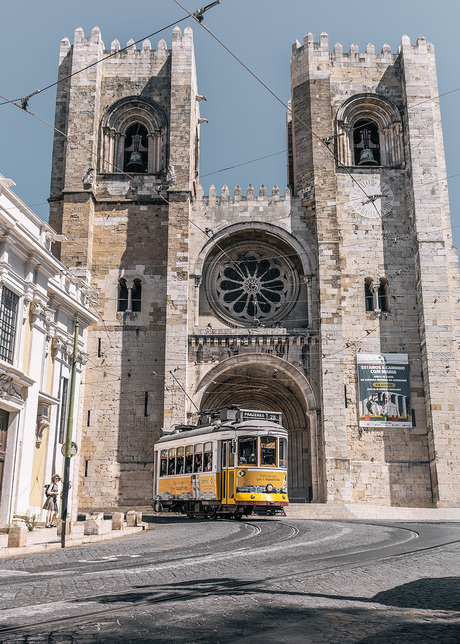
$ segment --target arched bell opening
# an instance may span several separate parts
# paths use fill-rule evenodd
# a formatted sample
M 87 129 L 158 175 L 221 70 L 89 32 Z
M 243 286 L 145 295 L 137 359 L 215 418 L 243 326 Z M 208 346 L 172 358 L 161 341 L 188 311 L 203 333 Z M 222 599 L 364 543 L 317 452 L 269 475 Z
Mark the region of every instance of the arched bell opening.
M 148 163 L 148 132 L 146 127 L 139 123 L 135 123 L 129 127 L 125 135 L 124 162 L 123 170 L 127 172 L 140 173 L 147 171 Z
M 304 388 L 309 389 L 309 384 L 299 371 L 299 376 L 303 378 L 305 387 L 301 386 L 292 371 L 297 370 L 284 361 L 274 362 L 261 362 L 272 356 L 259 356 L 254 361 L 248 360 L 248 356 L 238 356 L 229 359 L 212 370 L 201 382 L 195 397 L 196 403 L 201 409 L 215 409 L 235 404 L 244 409 L 253 409 L 283 412 L 283 425 L 289 432 L 288 475 L 288 491 L 291 502 L 302 502 L 319 501 L 318 461 L 316 412 L 310 411 Z M 282 368 L 281 363 L 288 365 L 289 370 Z
M 354 154 L 354 163 L 358 166 L 380 166 L 380 140 L 378 126 L 374 123 L 367 120 L 360 120 L 355 124 L 353 132 Z

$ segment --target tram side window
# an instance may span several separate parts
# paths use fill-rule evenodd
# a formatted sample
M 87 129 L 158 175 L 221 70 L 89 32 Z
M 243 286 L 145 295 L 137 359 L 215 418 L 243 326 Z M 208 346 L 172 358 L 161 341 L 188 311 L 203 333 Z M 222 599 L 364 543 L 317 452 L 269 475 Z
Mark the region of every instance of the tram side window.
M 168 475 L 174 475 L 176 472 L 176 463 L 175 452 L 175 448 L 171 448 L 170 450 L 169 448 L 169 458 L 168 471 Z
M 267 436 L 260 438 L 260 462 L 262 466 L 276 466 L 276 438 Z
M 239 465 L 250 464 L 256 464 L 257 460 L 256 458 L 257 450 L 257 438 L 253 437 L 244 437 L 239 439 Z
M 287 440 L 283 438 L 279 438 L 279 464 L 280 468 L 282 468 L 286 469 L 287 467 Z
M 184 472 L 184 447 L 178 447 L 177 450 L 176 474 L 183 474 Z
M 191 473 L 193 468 L 193 446 L 186 446 L 185 449 L 185 472 L 187 473 Z
M 161 450 L 160 461 L 160 476 L 165 476 L 167 473 L 167 450 Z
M 198 473 L 203 471 L 203 463 L 202 458 L 203 444 L 196 444 L 194 452 L 195 452 L 194 463 L 194 473 Z
M 204 471 L 212 471 L 213 467 L 212 466 L 212 444 L 210 441 L 209 443 L 205 443 L 204 448 Z

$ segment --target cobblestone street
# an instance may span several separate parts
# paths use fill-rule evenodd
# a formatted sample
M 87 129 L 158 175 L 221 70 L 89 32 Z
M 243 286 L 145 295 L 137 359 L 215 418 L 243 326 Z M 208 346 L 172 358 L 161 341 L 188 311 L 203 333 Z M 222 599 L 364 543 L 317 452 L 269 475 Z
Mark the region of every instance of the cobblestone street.
M 460 638 L 460 524 L 431 524 L 379 525 L 354 522 L 281 520 L 194 522 L 182 518 L 158 519 L 152 530 L 116 541 L 3 560 L 0 575 L 0 642 L 68 644 L 118 642 L 359 642 L 458 642 Z

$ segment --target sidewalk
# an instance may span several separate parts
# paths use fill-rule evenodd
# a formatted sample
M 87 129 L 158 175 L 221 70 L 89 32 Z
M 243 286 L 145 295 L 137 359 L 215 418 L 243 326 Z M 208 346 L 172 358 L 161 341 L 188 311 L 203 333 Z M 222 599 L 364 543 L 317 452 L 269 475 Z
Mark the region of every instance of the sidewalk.
M 411 521 L 426 522 L 424 521 L 445 522 L 460 521 L 460 508 L 422 508 L 392 507 L 352 504 L 291 504 L 286 507 L 286 516 L 291 519 L 320 520 L 378 520 L 406 522 Z M 47 528 L 40 526 L 27 533 L 27 543 L 26 547 L 12 548 L 7 548 L 8 538 L 7 533 L 0 533 L 0 559 L 28 554 L 60 549 L 61 541 L 57 533 L 57 528 Z M 126 527 L 122 530 L 112 530 L 112 520 L 103 520 L 101 534 L 97 535 L 84 535 L 84 521 L 79 521 L 73 525 L 72 536 L 66 538 L 66 548 L 129 536 L 154 526 L 148 522 L 136 527 Z
M 8 548 L 8 534 L 4 533 L 0 533 L 0 559 L 28 554 L 60 549 L 61 547 L 61 538 L 57 534 L 57 528 L 36 527 L 33 531 L 27 533 L 27 545 L 24 547 Z M 80 521 L 73 525 L 71 538 L 66 537 L 66 548 L 76 546 L 108 540 L 127 536 L 141 532 L 146 528 L 145 524 L 135 527 L 126 527 L 122 530 L 112 530 L 112 520 L 103 520 L 101 534 L 97 535 L 84 535 L 84 522 Z
M 428 521 L 441 522 L 460 521 L 460 508 L 427 508 L 384 506 L 362 504 L 307 503 L 309 504 L 290 504 L 285 508 L 286 516 L 292 519 L 342 520 L 383 520 L 404 522 L 409 521 L 416 521 L 423 522 Z

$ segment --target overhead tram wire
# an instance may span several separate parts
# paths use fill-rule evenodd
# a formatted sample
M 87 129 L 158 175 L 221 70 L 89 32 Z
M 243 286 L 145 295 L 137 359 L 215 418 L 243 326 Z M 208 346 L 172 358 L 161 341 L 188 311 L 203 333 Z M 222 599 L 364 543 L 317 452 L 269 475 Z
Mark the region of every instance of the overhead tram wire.
M 321 137 L 306 123 L 297 115 L 293 113 L 291 108 L 272 90 L 239 58 L 200 20 L 193 14 L 186 9 L 178 0 L 172 0 L 176 4 L 192 18 L 222 47 L 260 84 L 291 114 L 291 116 L 304 126 L 321 144 L 325 146 L 328 151 L 334 158 L 338 165 L 345 170 L 353 182 L 363 193 L 375 209 L 378 217 L 382 219 L 375 204 L 374 195 L 368 195 L 357 179 L 353 175 L 339 160 L 334 152 L 329 148 L 329 144 Z M 438 99 L 440 97 L 460 90 L 459 87 L 444 93 L 417 103 L 414 107 L 429 101 Z
M 12 104 L 21 109 L 22 109 L 32 116 L 46 125 L 50 127 L 58 133 L 68 139 L 70 137 L 56 128 L 27 109 L 22 106 L 18 105 L 13 101 L 11 101 L 1 96 L 0 97 L 7 103 Z M 373 329 L 367 331 L 365 336 L 351 343 L 346 343 L 344 348 L 331 354 L 325 355 L 323 353 L 323 358 L 327 358 L 327 357 L 335 355 L 353 347 L 363 339 L 367 338 L 369 335 L 379 328 L 378 326 Z M 136 183 L 136 178 L 120 169 L 115 166 L 112 166 L 122 174 L 126 176 L 130 179 Z M 88 151 L 97 158 L 102 158 L 102 156 L 97 153 L 94 153 L 91 149 L 86 147 L 79 142 L 80 147 Z M 209 234 L 201 229 L 196 223 L 191 220 L 189 221 L 193 225 L 209 238 Z M 172 206 L 172 204 L 165 198 L 161 195 L 159 191 L 156 191 L 158 195 L 167 205 Z M 220 250 L 225 254 L 227 254 L 225 250 L 223 250 L 217 243 L 216 246 Z M 105 327 L 105 321 L 101 315 L 100 319 Z M 317 138 L 319 138 L 315 133 L 311 130 L 313 135 Z M 105 332 L 109 336 L 109 331 L 105 328 Z M 369 197 L 363 189 L 364 194 L 368 199 Z M 110 348 L 113 348 L 110 341 L 109 342 Z M 105 371 L 101 365 L 101 371 Z M 188 398 L 188 394 L 183 390 L 186 395 Z M 175 380 L 175 375 L 171 374 Z M 274 154 L 279 154 L 283 152 L 279 152 Z M 275 96 L 271 90 L 267 90 L 271 92 Z M 239 269 L 239 267 L 235 265 L 236 268 Z M 183 389 L 181 385 L 179 384 L 182 390 Z M 279 98 L 278 101 L 282 102 Z M 97 369 L 96 365 L 93 366 Z M 92 307 L 96 310 L 96 307 Z M 438 180 L 443 181 L 444 179 Z M 430 183 L 435 183 L 433 182 L 427 182 Z M 284 107 L 288 109 L 287 106 Z M 271 154 L 267 156 L 272 156 Z M 452 176 L 457 176 L 456 174 Z M 372 202 L 374 206 L 376 205 Z M 79 70 L 82 71 L 84 70 Z M 335 159 L 335 154 L 334 157 Z M 233 264 L 233 260 L 232 261 Z
M 265 89 L 290 113 L 293 118 L 305 127 L 320 144 L 324 146 L 333 157 L 339 166 L 344 169 L 351 179 L 354 184 L 360 189 L 373 206 L 380 220 L 381 216 L 376 206 L 372 195 L 368 195 L 360 183 L 346 167 L 341 164 L 336 155 L 330 148 L 327 142 L 321 137 L 306 123 L 296 114 L 293 113 L 291 108 L 272 90 L 239 58 L 207 27 L 190 12 L 177 0 L 172 0 L 177 5 L 191 17 L 223 48 Z
M 43 119 L 39 117 L 29 110 L 23 110 L 23 108 L 12 101 L 5 99 L 0 94 L 0 97 L 18 108 L 24 111 L 69 140 L 70 137 Z M 240 268 L 222 247 L 215 241 L 215 245 L 235 266 L 236 270 L 245 278 Z M 103 159 L 102 155 L 94 152 L 89 148 L 85 146 L 80 142 L 77 144 L 83 149 L 87 150 L 98 159 Z M 112 166 L 122 174 L 127 177 L 135 183 L 137 183 L 136 178 L 128 173 L 125 172 L 116 166 Z M 189 222 L 193 225 L 209 239 L 211 236 L 190 218 Z M 155 190 L 160 199 L 164 201 L 168 206 L 173 207 L 173 205 L 161 194 L 159 190 Z M 283 254 L 284 257 L 296 256 L 300 253 L 296 252 L 297 253 L 287 254 Z M 101 315 L 101 320 L 105 327 L 105 322 Z
M 270 154 L 259 157 L 258 158 L 239 163 L 222 169 L 210 172 L 200 175 L 200 178 L 210 176 L 214 174 L 222 173 L 222 172 L 246 165 L 268 158 L 282 154 L 286 153 L 289 150 L 285 149 L 285 150 Z
M 8 103 L 25 112 L 45 125 L 51 128 L 57 133 L 67 139 L 70 139 L 71 137 L 29 110 L 23 108 L 16 103 L 0 95 L 0 99 L 4 100 Z M 97 152 L 95 152 L 78 140 L 77 145 L 81 148 L 89 152 L 98 160 L 105 160 L 103 156 Z M 137 183 L 136 177 L 126 172 L 112 163 L 112 166 L 116 171 L 125 176 L 135 183 Z M 190 223 L 194 226 L 209 239 L 211 238 L 209 232 L 203 229 L 190 218 Z M 172 207 L 172 204 L 163 196 L 159 190 L 154 189 L 158 197 L 167 205 Z M 215 241 L 215 246 L 233 263 L 234 261 L 222 247 Z M 448 178 L 460 176 L 460 173 L 459 173 L 431 182 L 427 182 L 427 184 L 444 181 Z M 244 276 L 239 266 L 235 265 L 236 269 L 243 278 Z M 283 254 L 284 257 L 296 256 L 300 253 L 287 254 Z M 363 191 L 366 197 L 370 200 L 370 197 Z M 372 201 L 374 208 L 378 211 L 373 201 Z
M 162 28 L 107 56 L 41 89 L 36 91 L 24 98 L 10 100 L 0 95 L 3 101 L 0 105 L 11 104 L 22 109 L 67 138 L 65 134 L 27 109 L 28 101 L 34 95 L 41 93 L 96 65 L 163 31 L 189 18 L 193 19 L 201 26 L 241 65 L 279 102 L 292 114 L 292 110 L 248 67 L 202 23 L 204 18 L 204 13 L 218 4 L 220 4 L 220 0 L 211 3 L 192 13 L 183 7 L 177 0 L 172 0 L 188 15 Z M 333 151 L 329 149 L 329 144 L 316 134 L 312 128 L 296 115 L 291 115 L 308 129 L 317 140 L 331 153 L 338 164 L 343 168 L 373 206 L 379 218 L 382 218 L 375 204 L 374 195 L 368 195 L 362 186 L 339 160 Z M 269 155 L 220 170 L 215 172 L 220 172 L 279 154 L 283 151 Z M 460 87 L 418 103 L 420 104 L 460 90 Z M 135 181 L 135 178 L 121 170 L 112 164 L 115 169 Z M 81 147 L 94 154 L 90 149 L 85 147 L 80 143 Z M 208 176 L 214 173 L 209 173 L 201 176 Z M 21 101 L 21 105 L 17 105 L 17 101 Z M 97 159 L 102 157 L 96 153 Z
M 240 64 L 242 64 L 245 69 L 259 82 L 287 109 L 289 109 L 287 105 L 284 104 L 282 100 L 278 97 L 248 68 L 227 48 L 210 32 L 208 28 L 201 24 L 200 20 L 198 20 L 194 14 L 189 14 L 189 17 L 193 17 L 199 24 L 209 32 L 211 36 L 219 42 Z M 71 138 L 63 132 L 59 130 L 27 109 L 8 99 L 4 97 L 0 96 L 5 102 L 14 105 L 20 109 L 22 109 L 32 116 L 46 125 L 50 127 L 58 133 L 66 138 Z M 328 146 L 324 142 L 308 125 L 304 123 L 297 117 L 296 117 L 301 123 L 307 127 L 318 140 L 326 146 L 329 151 Z M 115 169 L 136 183 L 136 178 L 120 169 L 115 166 L 113 166 Z M 80 147 L 88 151 L 97 158 L 102 158 L 102 156 L 83 145 L 79 142 Z M 189 221 L 199 230 L 209 238 L 209 234 L 207 231 L 203 231 L 200 226 L 191 220 Z M 167 205 L 172 206 L 172 205 L 166 198 L 162 196 L 158 190 L 157 191 L 156 191 L 158 195 Z M 369 196 L 364 190 L 361 186 L 360 186 L 366 198 L 370 200 L 373 204 L 374 208 L 376 208 L 375 204 Z M 216 246 L 222 252 L 227 255 L 226 251 L 221 248 L 217 243 Z M 176 0 L 173 1 L 186 11 Z M 211 6 L 216 6 L 214 5 L 218 3 L 212 3 L 212 5 L 208 5 L 208 8 L 211 8 Z M 348 172 L 351 178 L 356 182 L 353 176 Z M 242 274 L 238 266 L 234 265 L 237 269 Z M 200 12 L 207 9 L 205 6 Z M 331 150 L 331 154 L 336 158 L 333 152 Z M 279 152 L 274 154 L 279 154 L 283 152 Z M 164 28 L 167 29 L 170 25 Z M 104 324 L 105 324 L 102 318 L 101 318 Z M 444 179 L 438 180 L 443 181 Z M 194 13 L 199 13 L 198 11 Z M 79 73 L 78 71 L 74 73 Z M 432 100 L 431 98 L 427 100 Z M 456 174 L 452 176 L 457 176 Z M 378 214 L 380 215 L 376 209 Z M 234 263 L 232 259 L 232 263 Z
M 218 0 L 196 11 L 192 14 L 175 21 L 160 29 L 104 57 L 70 74 L 59 80 L 33 92 L 24 97 L 11 100 L 0 97 L 4 101 L 1 105 L 12 103 L 16 104 L 20 100 L 22 109 L 27 110 L 28 104 L 31 98 L 36 95 L 44 92 L 71 78 L 76 75 L 93 67 L 113 57 L 150 38 L 190 18 L 191 16 L 199 22 L 203 19 L 203 14 L 221 1 Z

